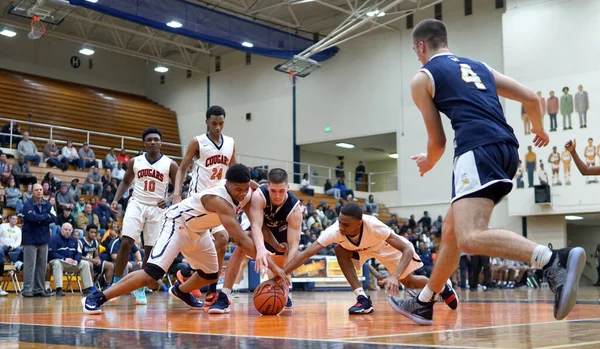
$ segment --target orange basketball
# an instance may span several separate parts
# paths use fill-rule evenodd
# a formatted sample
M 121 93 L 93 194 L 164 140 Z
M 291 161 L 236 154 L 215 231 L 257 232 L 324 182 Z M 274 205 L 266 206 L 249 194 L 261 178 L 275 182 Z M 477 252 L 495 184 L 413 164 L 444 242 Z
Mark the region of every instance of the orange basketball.
M 254 306 L 258 312 L 264 315 L 277 315 L 283 310 L 285 305 L 287 301 L 287 289 L 282 288 L 280 285 L 277 285 L 272 288 L 265 288 L 259 293 L 255 291 L 254 296 Z

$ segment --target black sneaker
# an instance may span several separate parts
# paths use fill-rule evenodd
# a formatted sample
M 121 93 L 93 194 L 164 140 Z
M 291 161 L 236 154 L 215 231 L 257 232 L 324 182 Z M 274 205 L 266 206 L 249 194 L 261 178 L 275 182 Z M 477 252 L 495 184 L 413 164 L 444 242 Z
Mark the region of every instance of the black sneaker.
M 440 294 L 440 295 L 444 302 L 450 309 L 455 310 L 456 310 L 459 302 L 459 300 L 458 296 L 452 286 L 451 282 L 449 280 Z
M 553 250 L 553 254 L 550 261 L 543 269 L 543 274 L 551 290 L 555 293 L 554 314 L 555 319 L 560 320 L 564 319 L 570 312 L 576 303 L 578 290 L 579 281 L 586 262 L 586 257 L 584 249 L 580 247 L 574 248 L 565 248 L 557 250 Z
M 293 309 L 293 303 L 291 297 L 288 296 L 286 304 L 284 308 L 285 310 L 289 310 Z
M 424 303 L 418 301 L 418 297 L 407 299 L 403 299 L 396 297 L 390 297 L 388 301 L 394 310 L 404 316 L 416 323 L 420 325 L 432 325 L 433 309 L 434 302 L 430 302 Z
M 170 288 L 169 292 L 172 297 L 177 298 L 181 300 L 191 307 L 197 309 L 202 309 L 204 306 L 204 304 L 189 293 L 185 293 L 179 290 L 179 286 L 182 284 L 178 281 L 176 281 L 175 285 Z
M 56 296 L 58 297 L 62 297 L 66 296 L 66 294 L 63 290 L 62 288 L 57 288 L 56 292 Z
M 209 314 L 222 314 L 229 313 L 230 311 L 229 305 L 231 304 L 227 296 L 224 292 L 219 292 L 217 299 L 210 307 L 208 311 Z
M 349 314 L 353 315 L 360 314 L 370 314 L 374 312 L 374 307 L 373 309 L 372 303 L 369 296 L 366 297 L 360 294 L 357 298 L 357 303 L 349 309 Z

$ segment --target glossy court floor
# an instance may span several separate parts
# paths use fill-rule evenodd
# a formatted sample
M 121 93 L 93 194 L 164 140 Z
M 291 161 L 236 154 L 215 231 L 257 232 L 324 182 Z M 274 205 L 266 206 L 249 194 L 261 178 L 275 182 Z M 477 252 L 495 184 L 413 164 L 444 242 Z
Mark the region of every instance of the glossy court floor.
M 24 348 L 205 348 L 392 348 L 600 348 L 600 288 L 589 287 L 581 288 L 578 304 L 567 319 L 560 322 L 554 320 L 552 307 L 553 295 L 548 289 L 495 290 L 487 292 L 460 291 L 461 302 L 457 311 L 450 310 L 442 303 L 436 305 L 433 327 L 418 326 L 397 314 L 388 306 L 386 293 L 370 292 L 376 309 L 372 315 L 349 316 L 346 309 L 354 303 L 353 292 L 326 292 L 294 293 L 294 310 L 277 316 L 259 316 L 252 306 L 250 295 L 240 294 L 228 315 L 209 315 L 203 311 L 191 310 L 162 292 L 151 295 L 146 306 L 135 306 L 133 296 L 121 297 L 118 303 L 105 305 L 103 315 L 87 315 L 82 313 L 79 293 L 60 298 L 23 299 L 14 295 L 0 299 L 0 349 Z

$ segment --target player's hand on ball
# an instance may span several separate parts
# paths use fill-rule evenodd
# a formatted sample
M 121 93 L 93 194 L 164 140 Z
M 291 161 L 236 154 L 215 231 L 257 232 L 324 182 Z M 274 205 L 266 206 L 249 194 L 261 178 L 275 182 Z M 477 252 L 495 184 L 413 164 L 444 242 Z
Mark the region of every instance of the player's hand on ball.
M 544 147 L 548 145 L 549 143 L 549 136 L 544 129 L 539 130 L 537 129 L 533 129 L 530 131 L 536 135 L 533 140 L 533 144 L 537 147 Z
M 270 267 L 271 272 L 274 274 L 274 279 L 279 283 L 284 282 L 286 286 L 291 286 L 291 283 L 283 269 L 278 267 L 276 264 L 272 263 Z
M 576 141 L 574 138 L 573 140 L 569 140 L 565 145 L 566 150 L 570 152 L 570 153 L 574 153 L 576 150 Z
M 383 285 L 384 283 L 385 290 L 388 294 L 389 297 L 395 297 L 399 296 L 399 292 L 398 288 L 399 288 L 398 278 L 393 275 L 392 275 L 383 280 Z
M 411 160 L 415 161 L 417 165 L 419 170 L 420 176 L 423 176 L 432 169 L 434 165 L 430 162 L 426 153 L 422 153 L 422 154 L 411 156 Z
M 267 261 L 268 256 L 272 255 L 272 253 L 268 251 L 264 248 L 257 250 L 255 261 L 256 261 L 255 266 L 255 272 L 260 273 L 258 274 L 263 275 L 265 274 L 268 267 L 268 259 Z
M 255 290 L 254 293 L 257 294 L 261 293 L 263 289 L 270 289 L 277 285 L 278 284 L 276 280 L 275 282 L 275 278 L 271 279 L 270 279 L 260 284 L 259 285 Z

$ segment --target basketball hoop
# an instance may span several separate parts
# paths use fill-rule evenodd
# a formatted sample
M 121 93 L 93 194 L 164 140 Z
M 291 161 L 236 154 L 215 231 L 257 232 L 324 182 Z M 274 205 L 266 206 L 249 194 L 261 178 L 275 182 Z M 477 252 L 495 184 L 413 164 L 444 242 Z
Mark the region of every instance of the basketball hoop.
M 276 66 L 275 70 L 288 74 L 292 78 L 294 79 L 293 84 L 295 85 L 298 77 L 305 77 L 320 67 L 319 63 L 314 60 L 300 56 L 294 56 L 293 58 L 287 61 Z
M 288 72 L 290 84 L 290 86 L 295 86 L 297 84 L 298 80 L 298 78 L 296 74 L 292 71 Z
M 46 30 L 45 26 L 38 16 L 34 16 L 32 17 L 31 26 L 32 30 L 28 33 L 28 38 L 33 40 L 38 39 L 44 34 Z

